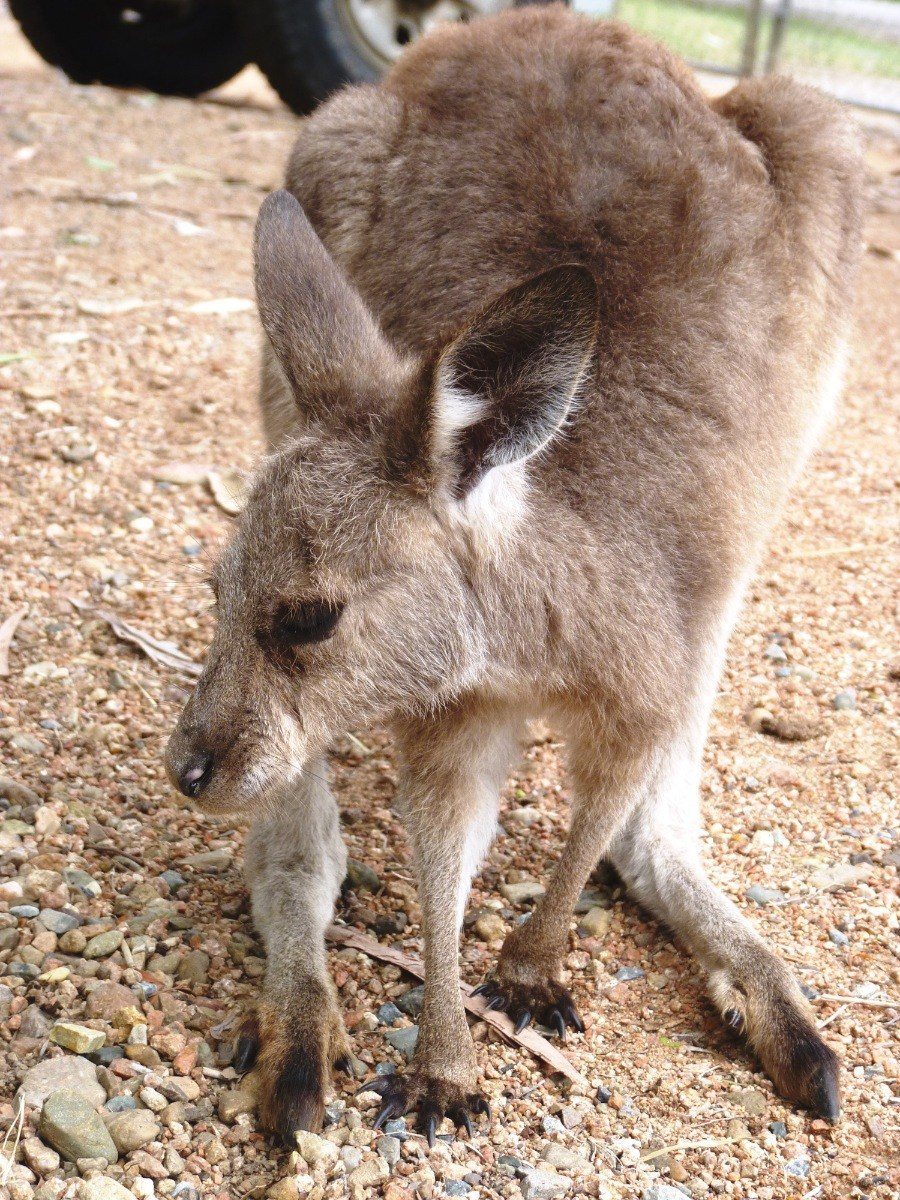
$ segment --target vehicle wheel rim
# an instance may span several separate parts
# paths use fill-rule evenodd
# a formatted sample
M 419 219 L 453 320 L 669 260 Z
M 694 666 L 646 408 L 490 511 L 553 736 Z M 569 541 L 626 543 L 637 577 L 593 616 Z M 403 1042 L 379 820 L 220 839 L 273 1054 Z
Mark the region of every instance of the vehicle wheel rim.
M 338 11 L 357 48 L 380 72 L 396 60 L 406 46 L 420 37 L 441 22 L 465 21 L 510 7 L 513 0 L 338 0 Z

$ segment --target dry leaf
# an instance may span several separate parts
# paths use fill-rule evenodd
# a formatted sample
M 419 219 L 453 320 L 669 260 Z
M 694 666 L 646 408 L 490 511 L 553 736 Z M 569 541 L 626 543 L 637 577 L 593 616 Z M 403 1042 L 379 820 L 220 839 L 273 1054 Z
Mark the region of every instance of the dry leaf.
M 191 485 L 206 482 L 211 468 L 203 464 L 191 463 L 169 463 L 162 466 L 153 473 L 156 481 L 179 485 Z
M 228 514 L 233 516 L 239 514 L 247 504 L 248 488 L 246 477 L 240 472 L 234 469 L 228 469 L 221 472 L 214 470 L 208 471 L 206 476 L 207 482 L 214 499 L 219 507 Z
M 24 606 L 10 615 L 0 626 L 0 677 L 5 677 L 9 675 L 9 664 L 8 657 L 11 644 L 17 628 L 28 612 L 28 606 Z
M 587 1087 L 588 1081 L 555 1046 L 530 1027 L 517 1034 L 509 1017 L 497 1011 L 486 1011 L 486 1001 L 480 996 L 474 998 L 468 985 L 461 984 L 463 1004 L 470 1013 L 494 1027 L 512 1043 L 524 1046 L 535 1056 L 575 1083 Z M 348 927 L 332 925 L 326 929 L 326 938 L 333 943 L 350 946 L 372 957 L 395 965 L 423 981 L 426 975 L 421 961 L 393 948 L 385 946 L 368 936 Z
M 236 297 L 224 297 L 217 299 L 213 299 L 197 302 L 188 307 L 188 312 L 201 315 L 228 315 L 248 311 L 253 308 L 252 300 Z
M 119 639 L 135 645 L 154 662 L 193 677 L 198 677 L 202 672 L 202 665 L 182 653 L 173 643 L 160 640 L 128 624 L 108 610 L 93 606 L 70 595 L 68 601 L 82 613 L 104 620 Z
M 102 317 L 126 314 L 144 306 L 145 302 L 137 297 L 122 297 L 124 298 L 106 300 L 94 298 L 81 298 L 76 301 L 76 309 L 82 314 Z

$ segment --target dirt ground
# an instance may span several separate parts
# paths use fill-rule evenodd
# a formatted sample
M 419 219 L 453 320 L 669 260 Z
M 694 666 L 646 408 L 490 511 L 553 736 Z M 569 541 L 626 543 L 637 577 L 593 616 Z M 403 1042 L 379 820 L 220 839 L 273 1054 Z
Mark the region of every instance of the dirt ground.
M 346 1196 L 527 1196 L 832 1198 L 897 1196 L 900 1185 L 897 736 L 898 334 L 898 141 L 884 124 L 867 129 L 873 202 L 859 303 L 859 335 L 843 405 L 777 530 L 732 640 L 705 763 L 706 850 L 713 876 L 792 964 L 844 1066 L 844 1115 L 835 1128 L 788 1109 L 705 1001 L 698 969 L 655 923 L 605 881 L 591 886 L 592 931 L 573 928 L 567 970 L 588 1030 L 563 1048 L 587 1083 L 571 1085 L 479 1022 L 474 1027 L 493 1126 L 433 1148 L 399 1122 L 381 1142 L 370 1127 L 373 1097 L 353 1098 L 354 1080 L 337 1081 L 326 1134 L 334 1150 L 286 1155 L 257 1132 L 232 1068 L 226 1019 L 254 994 L 263 965 L 246 911 L 239 864 L 243 832 L 183 809 L 165 782 L 160 755 L 188 685 L 116 638 L 104 622 L 73 607 L 69 597 L 100 606 L 201 658 L 210 634 L 209 598 L 200 582 L 232 519 L 217 505 L 204 473 L 250 468 L 259 452 L 253 381 L 257 340 L 249 267 L 251 225 L 263 193 L 277 185 L 296 121 L 250 79 L 201 104 L 73 86 L 34 62 L 0 14 L 0 622 L 25 608 L 0 685 L 0 1089 L 0 1195 L 56 1200 L 63 1196 L 136 1197 Z M 357 872 L 338 919 L 415 955 L 420 927 L 406 841 L 391 807 L 396 765 L 386 738 L 359 730 L 334 752 L 335 783 Z M 504 794 L 501 835 L 472 892 L 462 951 L 465 979 L 477 983 L 496 958 L 499 934 L 527 909 L 503 890 L 544 877 L 565 836 L 568 785 L 556 743 L 537 740 Z M 67 1164 L 35 1134 L 40 1106 L 29 1105 L 16 1153 L 13 1093 L 43 1059 L 54 1058 L 117 1127 L 118 1163 L 84 1148 Z M 418 981 L 352 948 L 333 948 L 332 965 L 361 1071 L 404 1059 L 385 1038 L 411 1023 L 381 1006 L 406 995 Z M 106 1046 L 82 1058 L 48 1040 L 66 1020 L 102 1034 Z M 758 731 L 759 711 L 807 720 L 809 739 L 791 743 Z

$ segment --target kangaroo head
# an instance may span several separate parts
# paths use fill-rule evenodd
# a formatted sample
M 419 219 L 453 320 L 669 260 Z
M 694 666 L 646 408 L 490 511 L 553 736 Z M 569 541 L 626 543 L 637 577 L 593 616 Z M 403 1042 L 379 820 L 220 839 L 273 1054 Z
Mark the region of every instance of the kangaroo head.
M 419 362 L 402 357 L 389 345 L 361 298 L 328 254 L 294 197 L 281 190 L 264 201 L 255 233 L 256 289 L 263 327 L 297 403 L 297 435 L 263 463 L 235 533 L 214 573 L 218 625 L 203 674 L 167 747 L 167 765 L 174 784 L 210 811 L 249 810 L 286 785 L 338 734 L 367 724 L 434 710 L 479 682 L 490 661 L 490 623 L 471 584 L 472 555 L 513 555 L 528 512 L 528 462 L 546 448 L 566 421 L 594 342 L 597 300 L 594 279 L 583 267 L 563 266 L 518 285 L 495 300 L 441 352 Z

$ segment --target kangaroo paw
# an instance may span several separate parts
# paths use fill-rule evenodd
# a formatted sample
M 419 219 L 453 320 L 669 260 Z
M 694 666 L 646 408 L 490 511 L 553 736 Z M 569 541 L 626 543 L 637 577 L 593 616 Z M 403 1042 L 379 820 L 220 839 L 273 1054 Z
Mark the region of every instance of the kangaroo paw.
M 260 1124 L 292 1147 L 295 1132 L 302 1130 L 317 1132 L 322 1128 L 325 1100 L 333 1068 L 345 1069 L 350 1060 L 349 1047 L 339 1014 L 328 1005 L 310 1005 L 283 1011 L 264 1000 L 244 1021 L 239 1031 L 233 1064 L 239 1072 L 254 1068 Z
M 381 1097 L 382 1103 L 374 1121 L 374 1128 L 379 1129 L 390 1120 L 403 1115 L 413 1109 L 417 1110 L 416 1129 L 426 1136 L 429 1146 L 434 1144 L 437 1128 L 447 1116 L 456 1128 L 464 1128 L 471 1138 L 473 1134 L 472 1116 L 484 1115 L 490 1119 L 490 1108 L 486 1099 L 477 1092 L 467 1092 L 457 1084 L 431 1076 L 419 1071 L 413 1070 L 406 1073 L 381 1076 L 367 1083 L 360 1091 L 374 1092 Z
M 497 978 L 487 980 L 471 993 L 483 996 L 487 1002 L 487 1009 L 505 1011 L 514 1023 L 516 1032 L 520 1032 L 533 1020 L 557 1032 L 563 1041 L 566 1036 L 566 1029 L 570 1028 L 579 1033 L 584 1032 L 584 1024 L 575 1007 L 569 991 L 561 984 L 553 980 L 547 980 L 541 983 L 528 983 Z

